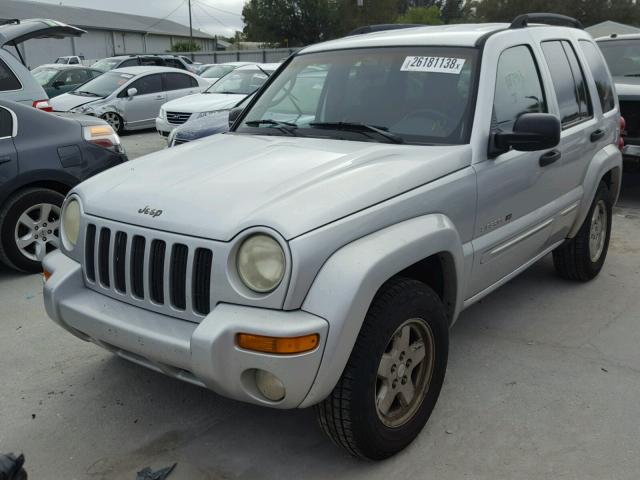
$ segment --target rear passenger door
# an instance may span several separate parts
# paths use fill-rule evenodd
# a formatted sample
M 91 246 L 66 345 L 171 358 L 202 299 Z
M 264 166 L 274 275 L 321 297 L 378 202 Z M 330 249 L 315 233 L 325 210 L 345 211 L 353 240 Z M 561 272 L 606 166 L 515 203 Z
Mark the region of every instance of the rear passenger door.
M 176 72 L 163 73 L 163 88 L 166 93 L 168 101 L 191 94 L 198 93 L 200 88 L 196 79 L 189 75 Z
M 18 171 L 17 160 L 17 154 L 13 140 L 14 133 L 17 126 L 14 122 L 16 122 L 10 110 L 0 106 L 0 192 L 5 184 L 16 176 Z
M 569 40 L 550 40 L 541 42 L 541 47 L 552 82 L 556 103 L 553 107 L 560 118 L 562 127 L 561 141 L 557 149 L 562 155 L 549 170 L 554 172 L 548 187 L 557 199 L 557 209 L 561 212 L 557 215 L 552 234 L 546 242 L 550 245 L 564 239 L 573 224 L 583 192 L 582 182 L 587 168 L 593 156 L 593 144 L 601 141 L 607 134 L 606 129 L 601 127 L 596 117 L 584 70 L 576 53 L 575 47 Z

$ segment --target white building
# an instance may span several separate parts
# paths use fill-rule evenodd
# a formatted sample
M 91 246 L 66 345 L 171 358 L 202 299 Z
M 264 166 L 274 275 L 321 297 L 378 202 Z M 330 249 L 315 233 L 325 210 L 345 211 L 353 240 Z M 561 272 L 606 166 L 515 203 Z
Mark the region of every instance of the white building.
M 590 26 L 585 29 L 592 37 L 597 38 L 614 34 L 620 35 L 623 34 L 627 34 L 640 33 L 640 29 L 632 26 L 612 21 L 606 21 Z
M 164 53 L 171 50 L 173 43 L 190 39 L 188 26 L 168 20 L 161 20 L 150 17 L 91 9 L 28 1 L 0 0 L 0 19 L 51 18 L 84 29 L 88 33 L 78 38 L 55 40 L 31 40 L 24 43 L 21 49 L 26 64 L 31 67 L 54 61 L 57 57 L 67 55 L 82 55 L 87 59 L 97 59 L 120 54 L 133 53 Z M 200 45 L 202 51 L 214 51 L 214 37 L 194 28 L 193 32 L 194 42 Z

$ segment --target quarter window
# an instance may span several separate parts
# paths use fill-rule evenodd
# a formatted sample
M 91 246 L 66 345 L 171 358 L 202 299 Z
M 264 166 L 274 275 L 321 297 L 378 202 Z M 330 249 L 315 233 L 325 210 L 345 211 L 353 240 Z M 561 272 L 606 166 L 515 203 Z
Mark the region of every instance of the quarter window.
M 174 90 L 185 89 L 194 87 L 198 85 L 195 79 L 188 75 L 177 73 L 164 73 L 164 90 Z
M 9 111 L 3 108 L 0 108 L 0 138 L 12 136 L 13 120 L 11 115 Z
M 136 88 L 138 96 L 139 95 L 149 94 L 163 91 L 162 90 L 161 74 L 152 74 L 141 78 L 132 83 L 129 88 Z
M 574 50 L 570 43 L 566 41 L 548 41 L 541 44 L 550 72 L 559 107 L 562 126 L 565 128 L 591 117 L 592 113 L 585 79 Z
M 615 108 L 615 100 L 612 82 L 607 66 L 602 56 L 595 45 L 591 42 L 582 39 L 579 43 L 584 54 L 595 81 L 596 87 L 603 112 L 607 112 Z
M 548 111 L 537 65 L 530 49 L 525 45 L 508 48 L 501 54 L 498 62 L 492 124 L 493 130 L 512 131 L 515 122 L 519 116 L 525 113 L 543 113 Z
M 7 91 L 18 90 L 22 88 L 21 84 L 15 75 L 4 61 L 0 59 L 0 91 Z

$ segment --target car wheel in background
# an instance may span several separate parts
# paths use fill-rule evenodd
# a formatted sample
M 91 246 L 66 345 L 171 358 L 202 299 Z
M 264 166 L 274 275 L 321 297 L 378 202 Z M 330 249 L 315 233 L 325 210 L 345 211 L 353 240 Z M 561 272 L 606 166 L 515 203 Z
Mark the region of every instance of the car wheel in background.
M 103 114 L 100 118 L 108 122 L 111 127 L 113 128 L 116 133 L 121 134 L 124 129 L 124 122 L 121 116 L 114 112 L 108 112 Z
M 378 460 L 390 457 L 404 448 L 418 435 L 429 418 L 438 398 L 445 376 L 448 354 L 448 322 L 443 304 L 435 292 L 423 283 L 410 279 L 398 277 L 390 280 L 379 290 L 370 307 L 342 376 L 331 394 L 315 408 L 321 428 L 336 444 L 355 456 Z
M 21 271 L 37 273 L 41 271 L 41 262 L 46 254 L 58 248 L 60 244 L 59 237 L 61 206 L 65 197 L 58 192 L 44 188 L 30 188 L 19 192 L 8 200 L 0 212 L 0 260 L 8 266 Z
M 587 281 L 598 275 L 604 263 L 608 250 L 611 231 L 612 217 L 612 204 L 609 190 L 604 182 L 601 181 L 592 204 L 585 220 L 575 237 L 571 239 L 553 251 L 553 259 L 556 270 L 560 276 L 568 280 Z

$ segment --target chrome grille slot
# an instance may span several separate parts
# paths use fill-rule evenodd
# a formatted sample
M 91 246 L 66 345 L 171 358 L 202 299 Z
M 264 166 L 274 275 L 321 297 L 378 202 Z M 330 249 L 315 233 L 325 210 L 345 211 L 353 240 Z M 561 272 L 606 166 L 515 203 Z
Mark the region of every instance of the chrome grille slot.
M 217 301 L 212 293 L 214 264 L 214 242 L 205 239 L 186 237 L 175 234 L 118 223 L 90 216 L 84 235 L 84 258 L 83 269 L 87 286 L 102 293 L 143 308 L 191 321 L 199 321 L 210 312 Z
M 167 112 L 166 117 L 168 122 L 175 125 L 180 125 L 185 123 L 191 117 L 192 113 L 180 112 Z

